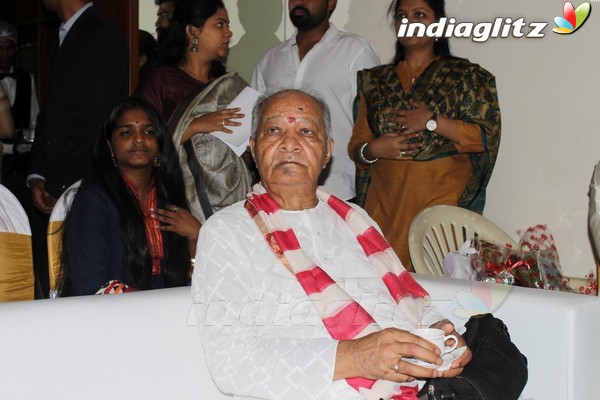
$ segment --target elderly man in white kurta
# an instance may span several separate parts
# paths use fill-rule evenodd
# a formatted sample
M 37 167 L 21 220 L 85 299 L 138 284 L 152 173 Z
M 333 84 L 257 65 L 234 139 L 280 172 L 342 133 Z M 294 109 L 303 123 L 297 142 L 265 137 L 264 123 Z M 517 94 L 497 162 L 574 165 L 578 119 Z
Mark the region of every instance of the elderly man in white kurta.
M 251 149 L 262 179 L 246 200 L 215 213 L 202 228 L 198 244 L 192 291 L 194 306 L 210 372 L 220 391 L 239 398 L 284 399 L 359 399 L 384 398 L 415 399 L 417 378 L 457 376 L 471 359 L 468 349 L 445 370 L 422 367 L 409 362 L 414 357 L 441 366 L 440 350 L 427 341 L 408 332 L 420 325 L 434 325 L 455 334 L 453 325 L 428 304 L 426 293 L 405 270 L 375 224 L 363 210 L 317 188 L 318 175 L 330 159 L 333 142 L 329 136 L 330 125 L 328 107 L 317 98 L 298 90 L 286 90 L 259 100 L 254 110 Z

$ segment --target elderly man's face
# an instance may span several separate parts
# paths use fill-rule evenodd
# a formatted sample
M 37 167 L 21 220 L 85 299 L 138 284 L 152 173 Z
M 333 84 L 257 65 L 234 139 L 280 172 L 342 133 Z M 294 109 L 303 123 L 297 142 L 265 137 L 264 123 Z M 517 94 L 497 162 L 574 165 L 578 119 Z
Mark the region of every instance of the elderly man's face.
M 256 139 L 252 138 L 250 143 L 253 156 L 257 165 L 264 186 L 268 189 L 278 185 L 289 186 L 302 185 L 317 186 L 319 175 L 330 159 L 333 141 L 327 142 L 326 133 L 320 108 L 311 98 L 300 93 L 288 93 L 270 101 L 265 108 L 257 129 Z

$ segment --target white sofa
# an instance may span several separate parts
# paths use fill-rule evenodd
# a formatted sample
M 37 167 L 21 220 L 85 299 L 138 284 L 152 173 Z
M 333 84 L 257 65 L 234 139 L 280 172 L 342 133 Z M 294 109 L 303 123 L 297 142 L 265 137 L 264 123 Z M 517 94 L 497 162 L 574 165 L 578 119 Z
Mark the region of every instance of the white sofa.
M 6 399 L 197 399 L 226 399 L 213 384 L 204 361 L 202 348 L 191 309 L 189 287 L 108 296 L 94 296 L 0 304 L 0 397 Z M 506 322 L 514 342 L 529 359 L 529 381 L 522 395 L 523 399 L 545 400 L 550 399 L 575 400 L 600 398 L 596 379 L 600 379 L 600 299 L 588 296 L 454 280 L 449 278 L 415 275 L 441 309 L 458 325 L 463 326 L 469 313 L 491 311 Z

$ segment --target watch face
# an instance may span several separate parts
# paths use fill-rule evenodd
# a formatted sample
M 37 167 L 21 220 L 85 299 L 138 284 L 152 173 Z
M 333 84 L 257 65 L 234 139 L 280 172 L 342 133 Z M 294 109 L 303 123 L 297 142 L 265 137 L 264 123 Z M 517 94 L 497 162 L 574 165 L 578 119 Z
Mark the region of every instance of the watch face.
M 427 130 L 431 131 L 435 131 L 437 128 L 437 123 L 435 120 L 431 119 L 427 121 L 426 126 Z

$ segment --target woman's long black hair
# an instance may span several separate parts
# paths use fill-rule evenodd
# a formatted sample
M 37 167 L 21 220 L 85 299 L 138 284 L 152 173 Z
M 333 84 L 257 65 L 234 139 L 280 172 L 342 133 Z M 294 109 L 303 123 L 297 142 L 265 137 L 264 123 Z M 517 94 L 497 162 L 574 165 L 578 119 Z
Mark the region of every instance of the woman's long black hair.
M 198 28 L 202 28 L 208 18 L 212 16 L 220 9 L 226 8 L 221 0 L 179 0 L 176 4 L 173 16 L 169 23 L 168 36 L 159 49 L 159 65 L 177 65 L 184 61 L 185 57 L 185 50 L 190 45 L 186 32 L 186 26 L 192 25 Z M 209 75 L 210 79 L 218 78 L 226 73 L 226 69 L 222 61 L 218 59 L 213 62 Z M 203 51 L 200 47 L 199 51 Z
M 91 169 L 78 190 L 85 190 L 91 186 L 100 187 L 114 203 L 120 215 L 120 229 L 124 245 L 124 254 L 122 278 L 123 282 L 137 289 L 152 289 L 152 264 L 142 211 L 134 194 L 127 186 L 120 171 L 114 164 L 110 147 L 110 140 L 120 118 L 126 110 L 137 109 L 143 110 L 149 117 L 154 127 L 158 144 L 160 165 L 153 167 L 152 174 L 156 182 L 157 196 L 160 205 L 173 204 L 187 209 L 187 205 L 181 168 L 173 145 L 162 117 L 150 103 L 138 97 L 128 97 L 117 101 L 106 114 L 101 132 L 96 143 Z M 189 282 L 190 260 L 187 239 L 175 233 L 163 231 L 164 242 L 168 246 L 165 250 L 165 259 L 162 263 L 162 273 L 167 287 L 182 286 Z M 68 294 L 70 286 L 67 246 L 64 245 L 61 257 L 61 292 Z M 65 244 L 68 239 L 68 231 L 63 229 L 63 239 Z
M 445 37 L 440 37 L 434 44 L 434 54 L 443 58 L 453 57 L 450 51 L 448 39 Z M 446 17 L 445 6 L 445 0 L 423 0 L 434 12 L 436 22 L 440 20 L 441 17 Z M 396 51 L 393 62 L 394 66 L 405 59 L 405 50 L 401 43 L 397 39 L 396 44 Z M 397 16 L 397 12 L 401 4 L 402 0 L 393 0 L 387 12 L 396 20 Z

